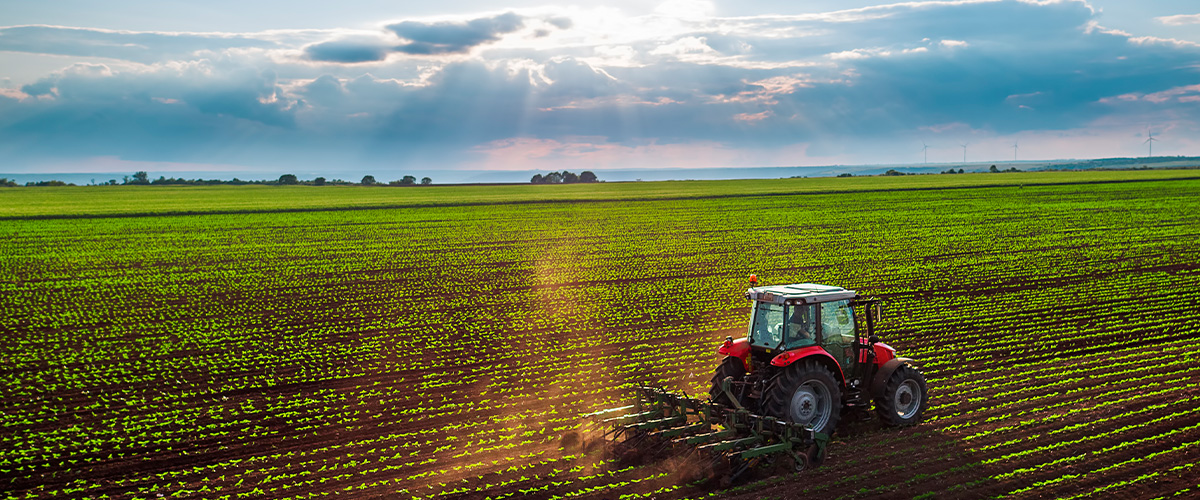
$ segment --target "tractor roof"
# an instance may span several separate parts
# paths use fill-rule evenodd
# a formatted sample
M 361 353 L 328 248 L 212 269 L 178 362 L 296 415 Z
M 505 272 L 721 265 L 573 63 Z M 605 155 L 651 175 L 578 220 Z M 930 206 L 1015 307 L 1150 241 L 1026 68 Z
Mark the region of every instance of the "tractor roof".
M 858 295 L 855 291 L 833 286 L 808 283 L 798 284 L 765 286 L 750 288 L 746 295 L 748 299 L 779 304 L 790 303 L 816 303 L 851 299 Z

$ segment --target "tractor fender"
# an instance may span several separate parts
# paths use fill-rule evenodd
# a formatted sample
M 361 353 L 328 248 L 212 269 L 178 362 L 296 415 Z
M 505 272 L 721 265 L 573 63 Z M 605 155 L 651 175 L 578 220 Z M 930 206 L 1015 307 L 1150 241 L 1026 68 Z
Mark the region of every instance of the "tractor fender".
M 897 357 L 889 360 L 878 368 L 871 385 L 871 394 L 877 398 L 881 398 L 888 380 L 898 367 L 907 362 L 912 362 L 910 358 Z
M 814 345 L 784 352 L 776 356 L 771 360 L 770 364 L 780 368 L 788 366 L 802 359 L 813 357 L 819 362 L 825 365 L 836 375 L 838 382 L 844 385 L 845 381 L 840 365 L 835 358 L 819 346 Z
M 718 350 L 718 353 L 729 356 L 733 356 L 741 358 L 745 358 L 750 351 L 749 338 L 742 338 L 734 340 L 727 338 Z
M 735 340 L 727 338 L 718 350 L 718 354 L 740 358 L 742 361 L 747 371 L 750 371 L 751 365 L 749 362 L 750 344 L 748 338 L 742 338 Z

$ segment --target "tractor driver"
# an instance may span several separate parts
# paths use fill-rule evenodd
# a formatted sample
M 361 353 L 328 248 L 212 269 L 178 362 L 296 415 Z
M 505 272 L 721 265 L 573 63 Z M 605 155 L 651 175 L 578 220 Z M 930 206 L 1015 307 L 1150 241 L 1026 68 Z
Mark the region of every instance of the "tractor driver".
M 808 343 L 814 342 L 815 334 L 815 305 L 796 305 L 791 308 L 792 312 L 788 321 L 787 331 L 789 340 L 801 342 L 808 341 Z

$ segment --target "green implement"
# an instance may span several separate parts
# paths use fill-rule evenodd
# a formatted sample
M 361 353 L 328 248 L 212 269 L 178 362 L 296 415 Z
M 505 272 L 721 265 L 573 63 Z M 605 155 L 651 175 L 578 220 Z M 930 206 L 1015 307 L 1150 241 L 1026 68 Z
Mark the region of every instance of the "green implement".
M 705 466 L 696 468 L 701 476 L 689 480 L 714 480 L 723 485 L 731 484 L 753 468 L 762 465 L 784 465 L 793 470 L 819 465 L 823 458 L 828 435 L 815 433 L 811 427 L 753 413 L 743 408 L 733 408 L 717 403 L 670 392 L 660 388 L 638 386 L 636 404 L 593 413 L 587 415 L 602 428 L 605 440 L 611 443 L 610 450 L 619 466 L 634 465 L 628 462 L 665 458 L 672 454 L 685 454 Z

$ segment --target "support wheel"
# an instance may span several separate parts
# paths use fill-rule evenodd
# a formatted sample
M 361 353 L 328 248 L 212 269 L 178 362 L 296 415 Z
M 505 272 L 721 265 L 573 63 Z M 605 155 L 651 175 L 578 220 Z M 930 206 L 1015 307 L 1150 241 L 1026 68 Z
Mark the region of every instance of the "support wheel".
M 769 382 L 764 396 L 763 407 L 765 414 L 811 427 L 818 433 L 832 434 L 840 419 L 841 401 L 840 385 L 829 369 L 814 360 L 803 360 L 787 367 Z
M 876 411 L 885 425 L 894 426 L 909 426 L 918 424 L 928 405 L 928 399 L 926 391 L 926 381 L 922 372 L 916 368 L 904 363 L 898 367 L 889 378 L 886 384 L 882 395 L 875 400 Z
M 732 408 L 736 407 L 722 389 L 722 382 L 727 377 L 732 377 L 736 380 L 741 380 L 745 375 L 745 368 L 741 359 L 733 356 L 727 356 L 717 368 L 712 379 L 712 385 L 709 393 L 711 401 Z M 745 401 L 738 401 L 744 405 Z

